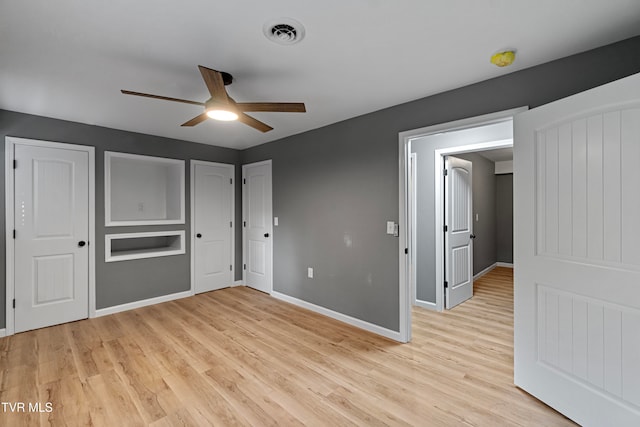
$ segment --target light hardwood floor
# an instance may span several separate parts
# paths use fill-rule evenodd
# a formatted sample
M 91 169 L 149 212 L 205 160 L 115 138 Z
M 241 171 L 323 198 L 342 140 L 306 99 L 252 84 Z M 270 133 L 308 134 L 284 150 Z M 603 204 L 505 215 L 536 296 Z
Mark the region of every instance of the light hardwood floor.
M 11 413 L 7 404 L 0 408 L 0 426 L 35 426 L 39 425 L 98 426 L 312 425 L 495 426 L 505 425 L 552 426 L 573 425 L 570 421 L 512 385 L 513 345 L 512 270 L 499 267 L 478 281 L 473 299 L 446 313 L 435 313 L 418 308 L 413 311 L 413 342 L 404 346 L 296 307 L 244 287 L 232 288 L 99 318 L 80 321 L 24 333 L 0 339 L 0 401 L 5 402 L 41 403 L 42 413 Z M 46 401 L 52 404 L 52 412 L 47 412 Z

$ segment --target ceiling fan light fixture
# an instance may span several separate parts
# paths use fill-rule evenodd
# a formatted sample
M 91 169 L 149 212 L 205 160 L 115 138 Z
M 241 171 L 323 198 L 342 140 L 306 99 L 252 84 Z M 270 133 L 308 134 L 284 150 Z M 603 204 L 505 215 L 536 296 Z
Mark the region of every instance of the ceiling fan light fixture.
M 208 117 L 216 120 L 223 121 L 233 121 L 238 119 L 238 114 L 232 111 L 220 109 L 211 109 L 206 112 Z

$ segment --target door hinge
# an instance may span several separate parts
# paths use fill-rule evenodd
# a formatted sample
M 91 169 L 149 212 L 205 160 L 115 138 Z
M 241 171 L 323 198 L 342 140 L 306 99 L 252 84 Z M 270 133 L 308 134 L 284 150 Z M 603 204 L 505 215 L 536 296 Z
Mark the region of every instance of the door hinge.
M 244 270 L 246 270 L 246 264 L 244 264 L 243 267 Z
M 243 227 L 246 227 L 246 221 L 243 221 Z
M 233 268 L 231 264 L 230 267 L 230 271 L 233 271 Z
M 16 169 L 17 167 L 17 160 L 14 159 L 13 162 L 13 169 Z
M 405 248 L 404 251 L 405 254 L 408 254 L 408 248 Z
M 15 310 L 16 305 L 16 301 L 17 300 L 13 299 L 13 304 L 12 305 Z
M 446 176 L 448 175 L 448 170 L 446 169 L 443 170 L 443 175 Z
M 230 178 L 230 184 L 233 184 L 233 180 L 234 179 Z
M 448 281 L 444 281 L 444 288 L 447 289 L 448 287 Z
M 231 220 L 230 222 L 230 228 L 234 227 L 233 226 L 233 222 Z
M 243 178 L 243 184 L 246 184 L 246 178 Z
M 16 239 L 16 231 L 17 230 L 13 229 L 13 239 Z
M 446 232 L 448 231 L 448 226 L 446 225 L 443 226 L 443 231 Z

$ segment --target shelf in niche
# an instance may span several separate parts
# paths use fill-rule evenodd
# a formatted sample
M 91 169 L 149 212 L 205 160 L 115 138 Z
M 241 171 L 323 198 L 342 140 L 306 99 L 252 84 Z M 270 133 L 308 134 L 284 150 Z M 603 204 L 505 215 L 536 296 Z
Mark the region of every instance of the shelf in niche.
M 177 231 L 169 231 L 147 232 L 132 233 L 110 234 L 105 235 L 105 262 L 110 262 L 177 255 L 185 253 L 185 230 L 179 230 Z
M 105 226 L 114 226 L 178 224 L 185 224 L 185 162 L 181 160 L 106 151 L 105 156 Z

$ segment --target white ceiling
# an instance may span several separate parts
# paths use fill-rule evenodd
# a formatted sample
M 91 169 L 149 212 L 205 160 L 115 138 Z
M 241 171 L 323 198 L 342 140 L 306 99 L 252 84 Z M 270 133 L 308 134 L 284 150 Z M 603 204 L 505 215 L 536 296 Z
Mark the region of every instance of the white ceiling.
M 640 34 L 640 0 L 398 0 L 328 0 L 318 1 L 288 0 L 252 0 L 240 1 L 198 0 L 177 1 L 159 0 L 0 0 L 0 108 L 4 109 L 233 148 L 245 148 L 514 71 Z M 236 80 L 227 90 L 238 101 L 269 101 L 306 102 L 307 113 L 253 113 L 276 129 L 264 134 L 237 122 L 225 123 L 209 120 L 191 129 L 179 125 L 203 111 L 196 106 L 122 95 L 119 90 L 124 89 L 204 102 L 209 97 L 196 65 L 230 72 Z M 281 17 L 291 17 L 305 25 L 306 37 L 301 43 L 288 46 L 277 45 L 263 37 L 264 22 Z M 489 64 L 490 55 L 505 48 L 517 48 L 516 63 L 505 70 Z

